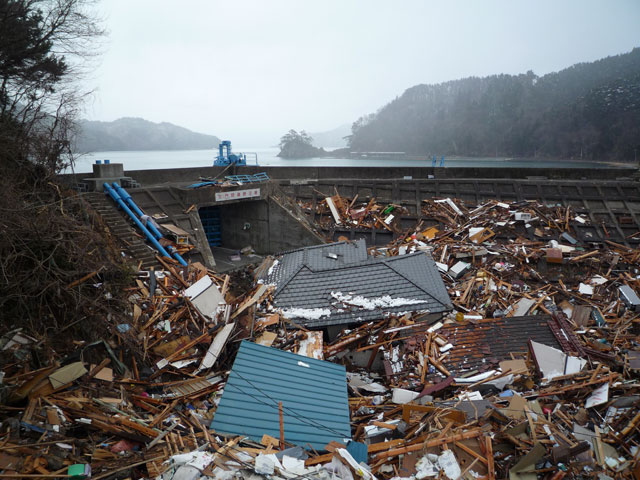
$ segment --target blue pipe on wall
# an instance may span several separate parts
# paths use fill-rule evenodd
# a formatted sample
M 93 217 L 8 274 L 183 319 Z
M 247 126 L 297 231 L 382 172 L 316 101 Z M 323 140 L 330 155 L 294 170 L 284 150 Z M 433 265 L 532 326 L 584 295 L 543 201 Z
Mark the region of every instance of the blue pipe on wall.
M 166 250 L 149 231 L 129 208 L 109 183 L 105 182 L 104 187 L 107 192 L 111 197 L 132 219 L 158 251 L 164 256 L 171 258 L 171 255 Z
M 113 182 L 113 187 L 116 193 L 138 216 L 142 217 L 144 214 L 126 190 L 120 186 L 117 182 Z M 182 266 L 187 266 L 187 263 L 181 256 L 172 246 L 168 246 L 167 249 Z M 162 233 L 150 222 L 147 222 L 146 226 L 158 240 L 163 237 Z
M 144 214 L 131 197 L 125 189 L 120 186 L 117 182 L 113 182 L 113 187 L 122 200 L 140 217 Z M 146 226 L 155 236 L 158 240 L 163 237 L 162 233 L 149 221 Z

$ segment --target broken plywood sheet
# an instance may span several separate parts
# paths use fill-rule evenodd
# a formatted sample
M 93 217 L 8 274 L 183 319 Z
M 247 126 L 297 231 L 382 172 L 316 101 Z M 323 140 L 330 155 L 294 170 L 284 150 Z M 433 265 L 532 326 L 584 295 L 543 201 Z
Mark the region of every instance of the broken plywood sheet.
M 590 320 L 592 308 L 591 306 L 584 306 L 580 305 L 574 307 L 569 318 L 579 326 L 587 326 Z
M 180 236 L 189 236 L 189 233 L 172 223 L 164 223 L 160 226 L 166 229 L 175 235 Z
M 487 228 L 475 228 L 470 228 L 469 237 L 470 240 L 475 243 L 482 243 L 489 239 L 495 235 L 493 231 Z
M 260 336 L 256 338 L 255 343 L 269 347 L 273 344 L 274 340 L 277 338 L 277 334 L 273 332 L 263 332 Z
M 500 369 L 504 372 L 508 371 L 512 374 L 519 374 L 528 373 L 528 369 L 525 360 L 521 359 L 514 360 L 507 360 L 499 362 Z
M 109 382 L 113 381 L 113 369 L 106 367 L 102 368 L 94 375 L 93 374 L 93 378 Z M 95 365 L 90 365 L 90 371 L 94 371 Z
M 546 453 L 546 448 L 540 443 L 536 443 L 533 448 L 514 465 L 509 471 L 509 476 L 510 480 L 537 480 L 537 474 L 535 470 L 536 463 L 540 461 Z
M 535 303 L 535 300 L 526 298 L 522 298 L 516 305 L 515 311 L 512 316 L 516 317 L 520 317 L 525 316 L 531 308 Z
M 54 389 L 62 386 L 71 382 L 87 373 L 87 371 L 82 362 L 74 362 L 59 369 L 49 375 L 49 379 Z
M 323 349 L 323 335 L 322 331 L 310 331 L 303 334 L 307 337 L 300 341 L 299 347 L 297 353 L 311 358 L 315 358 L 320 360 L 324 360 Z
M 508 408 L 503 410 L 503 413 L 507 416 L 516 420 L 524 419 L 525 415 L 525 408 L 528 404 L 528 401 L 523 397 L 515 393 L 510 400 Z

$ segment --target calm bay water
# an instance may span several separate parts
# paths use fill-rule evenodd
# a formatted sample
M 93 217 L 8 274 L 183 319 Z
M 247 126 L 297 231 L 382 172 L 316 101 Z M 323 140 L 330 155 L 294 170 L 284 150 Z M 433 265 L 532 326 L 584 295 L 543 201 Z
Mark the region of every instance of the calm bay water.
M 152 151 L 123 151 L 97 152 L 83 155 L 77 159 L 73 170 L 77 173 L 92 172 L 92 165 L 95 161 L 108 159 L 112 163 L 123 163 L 125 170 L 138 170 L 201 167 L 212 166 L 217 150 L 204 150 Z M 402 159 L 351 159 L 329 158 L 294 159 L 282 159 L 277 156 L 278 148 L 241 148 L 233 149 L 238 152 L 247 153 L 247 163 L 252 166 L 255 162 L 250 152 L 256 152 L 259 166 L 328 166 L 371 167 L 399 166 L 414 167 L 431 167 L 431 160 L 421 161 Z M 571 161 L 562 162 L 546 160 L 537 160 L 534 164 L 531 160 L 496 158 L 458 158 L 446 158 L 445 164 L 447 168 L 465 167 L 512 168 L 528 167 L 549 168 L 565 167 L 580 168 L 600 168 L 625 167 L 622 165 L 603 162 Z M 72 173 L 70 168 L 64 173 Z

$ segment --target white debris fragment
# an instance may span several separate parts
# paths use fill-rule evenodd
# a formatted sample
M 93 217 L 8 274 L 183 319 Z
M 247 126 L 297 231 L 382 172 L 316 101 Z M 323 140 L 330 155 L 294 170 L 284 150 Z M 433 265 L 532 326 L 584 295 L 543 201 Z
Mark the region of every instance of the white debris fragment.
M 608 401 L 609 385 L 610 384 L 606 383 L 601 386 L 593 391 L 591 395 L 587 398 L 585 404 L 585 408 L 589 408 L 606 403 Z
M 438 457 L 438 464 L 441 469 L 444 470 L 445 475 L 451 480 L 457 480 L 461 474 L 461 470 L 458 463 L 456 458 L 452 450 L 446 450 Z
M 170 462 L 175 466 L 182 465 L 195 468 L 201 471 L 205 469 L 214 459 L 214 455 L 212 453 L 197 450 L 191 452 L 174 455 L 170 458 Z
M 445 198 L 447 199 L 439 200 L 435 200 L 435 203 L 446 203 L 459 215 L 464 216 L 464 214 L 450 198 Z
M 579 287 L 579 293 L 585 295 L 593 295 L 594 291 L 593 287 L 590 285 L 585 284 L 580 282 Z
M 271 454 L 267 455 L 261 454 L 255 458 L 254 469 L 255 472 L 262 475 L 271 475 L 274 473 L 275 465 L 274 459 L 275 455 Z
M 416 480 L 421 480 L 428 477 L 433 477 L 438 475 L 439 471 L 437 467 L 429 460 L 428 455 L 425 455 L 421 458 L 420 458 L 416 464 L 416 472 L 415 476 Z

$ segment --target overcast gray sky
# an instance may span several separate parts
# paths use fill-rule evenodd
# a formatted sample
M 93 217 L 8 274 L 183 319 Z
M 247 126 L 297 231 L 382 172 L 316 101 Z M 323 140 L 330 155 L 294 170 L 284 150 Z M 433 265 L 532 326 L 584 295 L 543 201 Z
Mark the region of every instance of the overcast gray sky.
M 138 116 L 156 122 L 167 121 L 200 132 L 227 138 L 239 145 L 272 146 L 290 128 L 320 133 L 375 111 L 413 85 L 501 73 L 517 74 L 531 70 L 540 75 L 611 55 L 627 52 L 640 44 L 640 0 L 529 0 L 436 1 L 316 0 L 172 0 L 103 0 L 101 7 L 109 34 L 100 66 L 89 79 L 89 86 L 96 89 L 93 100 L 88 105 L 84 116 L 93 120 L 112 120 L 125 116 Z

